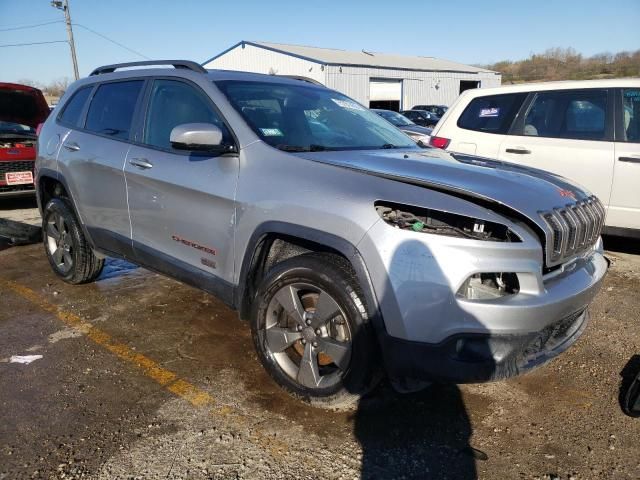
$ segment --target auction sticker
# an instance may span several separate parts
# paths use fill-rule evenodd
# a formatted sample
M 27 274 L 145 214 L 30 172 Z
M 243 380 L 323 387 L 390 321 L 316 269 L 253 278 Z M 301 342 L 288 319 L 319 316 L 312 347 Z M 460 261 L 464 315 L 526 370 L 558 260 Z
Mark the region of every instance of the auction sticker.
M 9 172 L 5 173 L 5 180 L 8 185 L 16 185 L 29 184 L 33 184 L 33 173 L 29 171 L 25 172 Z
M 485 108 L 480 110 L 480 112 L 479 117 L 483 118 L 490 117 L 498 117 L 499 115 L 500 109 L 495 107 L 491 108 Z
M 277 128 L 260 128 L 261 133 L 262 131 L 263 136 L 283 136 L 283 133 Z

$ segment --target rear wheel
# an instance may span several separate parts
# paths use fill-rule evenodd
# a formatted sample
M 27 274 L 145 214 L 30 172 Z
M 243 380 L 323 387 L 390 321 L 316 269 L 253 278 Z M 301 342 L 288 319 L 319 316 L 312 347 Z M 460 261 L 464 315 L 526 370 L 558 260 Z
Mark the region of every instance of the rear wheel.
M 268 274 L 258 289 L 252 317 L 253 338 L 261 361 L 273 378 L 290 393 L 314 405 L 329 408 L 348 408 L 375 385 L 375 361 L 373 336 L 367 323 L 368 314 L 358 284 L 349 264 L 341 256 L 312 253 L 292 258 L 277 265 Z
M 59 198 L 53 198 L 45 207 L 43 217 L 43 238 L 45 250 L 50 264 L 55 273 L 68 283 L 77 284 L 91 282 L 98 277 L 103 267 L 104 260 L 96 257 L 86 239 L 75 216 L 65 201 Z

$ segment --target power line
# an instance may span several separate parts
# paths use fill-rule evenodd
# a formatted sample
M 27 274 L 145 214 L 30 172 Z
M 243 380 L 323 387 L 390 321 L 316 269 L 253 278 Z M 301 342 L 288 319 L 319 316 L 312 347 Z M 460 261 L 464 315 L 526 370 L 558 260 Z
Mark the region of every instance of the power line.
M 0 48 L 9 47 L 29 46 L 34 45 L 50 44 L 57 43 L 67 43 L 69 42 L 65 40 L 61 40 L 60 41 L 56 41 L 34 42 L 28 43 L 6 44 L 0 44 Z
M 13 24 L 0 24 L 0 27 L 18 27 L 22 26 L 29 25 L 29 23 L 15 23 Z M 48 20 L 43 19 L 41 20 L 35 20 L 35 22 L 46 22 L 53 21 L 53 19 L 46 19 Z
M 84 29 L 110 42 L 128 51 L 148 60 L 151 60 L 151 58 L 124 45 L 90 28 L 78 23 L 73 23 L 73 25 Z
M 55 20 L 57 21 L 52 21 L 41 23 L 21 26 L 9 28 L 4 28 L 0 29 L 0 33 L 1 32 L 20 30 L 34 28 L 47 25 L 58 23 L 62 23 L 64 21 L 60 20 Z

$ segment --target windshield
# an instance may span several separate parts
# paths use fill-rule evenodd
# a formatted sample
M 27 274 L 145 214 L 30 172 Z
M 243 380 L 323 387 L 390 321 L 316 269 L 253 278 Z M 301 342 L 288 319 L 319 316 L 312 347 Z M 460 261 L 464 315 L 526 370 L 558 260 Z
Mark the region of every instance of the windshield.
M 415 125 L 413 122 L 403 115 L 396 112 L 391 111 L 387 110 L 376 110 L 376 114 L 377 113 L 391 123 L 396 126 L 406 126 Z
M 287 151 L 355 150 L 360 149 L 401 148 L 417 148 L 412 140 L 374 113 L 347 97 L 334 91 L 305 84 L 297 85 L 249 81 L 220 81 L 215 83 L 226 96 L 234 107 L 258 136 L 272 146 Z

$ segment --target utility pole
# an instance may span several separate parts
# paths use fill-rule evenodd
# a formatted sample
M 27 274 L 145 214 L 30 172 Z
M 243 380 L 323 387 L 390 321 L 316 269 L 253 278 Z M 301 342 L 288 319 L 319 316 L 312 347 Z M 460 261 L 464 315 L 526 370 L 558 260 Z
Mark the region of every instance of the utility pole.
M 68 41 L 70 46 L 71 53 L 75 80 L 79 80 L 79 73 L 74 39 L 73 34 L 72 25 L 69 7 L 68 0 L 52 0 L 50 5 L 64 12 L 65 18 L 66 27 L 69 39 Z

